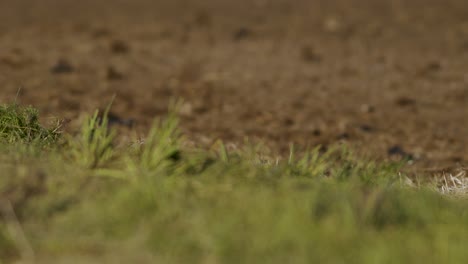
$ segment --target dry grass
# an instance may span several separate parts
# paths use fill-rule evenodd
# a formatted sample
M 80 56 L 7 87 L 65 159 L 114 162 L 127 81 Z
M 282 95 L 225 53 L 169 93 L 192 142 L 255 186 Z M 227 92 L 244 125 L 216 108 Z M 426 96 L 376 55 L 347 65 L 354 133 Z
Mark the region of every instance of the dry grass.
M 437 177 L 438 187 L 439 192 L 445 195 L 450 195 L 460 197 L 464 197 L 468 196 L 468 180 L 466 167 L 458 170 L 458 172 L 454 173 L 443 173 L 441 177 Z

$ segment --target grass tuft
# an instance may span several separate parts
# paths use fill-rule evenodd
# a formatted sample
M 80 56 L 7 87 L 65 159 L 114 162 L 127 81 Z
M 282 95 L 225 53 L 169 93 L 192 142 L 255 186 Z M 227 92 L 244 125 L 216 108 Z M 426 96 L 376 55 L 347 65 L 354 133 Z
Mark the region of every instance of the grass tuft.
M 31 143 L 50 144 L 58 140 L 60 134 L 58 131 L 59 125 L 55 126 L 54 128 L 48 129 L 41 126 L 38 120 L 38 111 L 31 107 L 21 107 L 17 105 L 2 105 L 0 108 L 0 141 L 7 143 L 16 143 L 14 142 Z
M 84 167 L 93 169 L 102 165 L 111 159 L 114 155 L 114 148 L 113 144 L 116 136 L 116 131 L 109 127 L 108 114 L 108 110 L 105 111 L 101 118 L 99 115 L 99 111 L 97 109 L 92 116 L 87 117 L 81 128 L 81 131 L 78 136 L 74 139 L 69 140 L 70 144 L 70 155 L 77 163 Z

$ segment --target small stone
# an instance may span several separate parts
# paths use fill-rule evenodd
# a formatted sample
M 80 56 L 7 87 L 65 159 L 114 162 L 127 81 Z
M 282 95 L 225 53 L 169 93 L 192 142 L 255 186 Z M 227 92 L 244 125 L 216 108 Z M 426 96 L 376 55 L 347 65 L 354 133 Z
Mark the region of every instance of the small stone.
M 51 72 L 55 74 L 61 74 L 70 73 L 74 72 L 74 68 L 67 60 L 61 59 L 51 68 Z
M 115 68 L 111 66 L 107 70 L 106 76 L 108 80 L 120 80 L 124 79 L 124 75 L 120 72 L 115 69 Z
M 183 104 L 182 105 L 179 110 L 179 114 L 183 116 L 189 116 L 193 115 L 193 105 L 190 103 L 187 102 Z
M 309 46 L 306 46 L 302 48 L 301 52 L 301 56 L 304 61 L 311 63 L 318 63 L 322 61 L 322 57 L 318 54 Z
M 211 21 L 213 20 L 211 16 L 208 12 L 204 11 L 201 11 L 197 13 L 195 17 L 195 21 L 194 22 L 199 26 L 205 27 L 210 26 L 211 26 L 213 22 Z
M 387 150 L 388 155 L 391 156 L 397 156 L 411 160 L 415 159 L 413 158 L 415 157 L 411 154 L 406 152 L 403 148 L 398 145 L 395 145 L 391 147 Z
M 252 31 L 248 28 L 245 27 L 241 27 L 234 32 L 233 37 L 234 40 L 237 41 L 243 40 L 251 36 L 252 35 Z
M 324 29 L 325 31 L 329 32 L 334 33 L 340 30 L 342 26 L 340 22 L 336 17 L 332 16 L 326 18 L 323 23 Z
M 349 137 L 351 137 L 349 133 L 345 132 L 340 134 L 337 136 L 338 141 L 339 140 L 347 140 L 351 138 Z
M 367 124 L 363 124 L 359 126 L 360 130 L 364 132 L 368 132 L 369 133 L 374 131 L 374 128 L 371 126 Z
M 316 136 L 316 137 L 321 135 L 322 134 L 320 129 L 315 129 L 312 131 L 312 135 Z
M 408 97 L 398 97 L 395 102 L 398 106 L 405 107 L 411 106 L 416 104 L 416 100 L 413 99 Z
M 295 122 L 294 121 L 293 119 L 288 117 L 287 119 L 286 117 L 283 121 L 284 125 L 287 126 L 293 126 Z
M 129 52 L 130 50 L 130 49 L 127 43 L 121 40 L 114 40 L 111 44 L 111 51 L 115 54 L 125 54 Z
M 371 113 L 375 112 L 375 107 L 371 105 L 367 104 L 362 104 L 360 108 L 361 112 L 366 113 Z
M 135 122 L 135 120 L 131 118 L 127 118 L 127 119 L 122 118 L 116 114 L 114 113 L 108 113 L 107 117 L 108 119 L 108 125 L 116 125 L 125 126 L 130 128 L 134 126 Z

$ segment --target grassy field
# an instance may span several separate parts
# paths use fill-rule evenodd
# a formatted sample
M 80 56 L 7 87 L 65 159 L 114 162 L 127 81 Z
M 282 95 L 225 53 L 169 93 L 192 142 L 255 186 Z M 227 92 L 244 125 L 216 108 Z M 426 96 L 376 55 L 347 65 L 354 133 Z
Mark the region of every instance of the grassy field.
M 229 151 L 221 142 L 209 151 L 188 147 L 178 129 L 178 118 L 174 113 L 161 120 L 155 120 L 153 127 L 144 140 L 135 140 L 130 144 L 119 143 L 117 134 L 108 124 L 108 120 L 97 113 L 89 117 L 77 135 L 60 134 L 58 126 L 47 129 L 38 124 L 37 110 L 12 105 L 0 107 L 0 263 L 156 263 L 468 263 L 468 199 L 458 196 L 442 195 L 435 184 L 427 183 L 415 187 L 401 171 L 402 163 L 383 163 L 357 156 L 343 146 L 326 149 L 317 148 L 296 156 L 292 147 L 290 157 L 279 158 L 260 147 L 248 145 Z

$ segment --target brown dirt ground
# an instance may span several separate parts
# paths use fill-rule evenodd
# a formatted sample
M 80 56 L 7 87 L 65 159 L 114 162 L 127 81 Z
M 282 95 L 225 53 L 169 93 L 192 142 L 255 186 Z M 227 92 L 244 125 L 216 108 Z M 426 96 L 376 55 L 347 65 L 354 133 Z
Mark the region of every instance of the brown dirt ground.
M 381 158 L 388 158 L 391 147 L 396 154 L 406 151 L 415 157 L 414 167 L 419 170 L 461 167 L 468 164 L 468 2 L 464 0 L 319 0 L 315 1 L 301 0 L 237 0 L 170 0 L 162 1 L 140 0 L 38 0 L 0 1 L 0 103 L 13 102 L 20 86 L 19 102 L 36 106 L 47 119 L 52 116 L 70 119 L 70 130 L 83 114 L 105 106 L 116 94 L 112 111 L 118 118 L 135 120 L 137 130 L 145 130 L 155 116 L 165 115 L 170 98 L 181 97 L 186 100 L 181 110 L 183 131 L 195 142 L 208 145 L 218 138 L 235 143 L 242 142 L 245 137 L 255 140 L 261 139 L 276 150 L 287 151 L 290 142 L 303 146 L 327 145 L 339 141 L 346 141 L 363 151 Z

